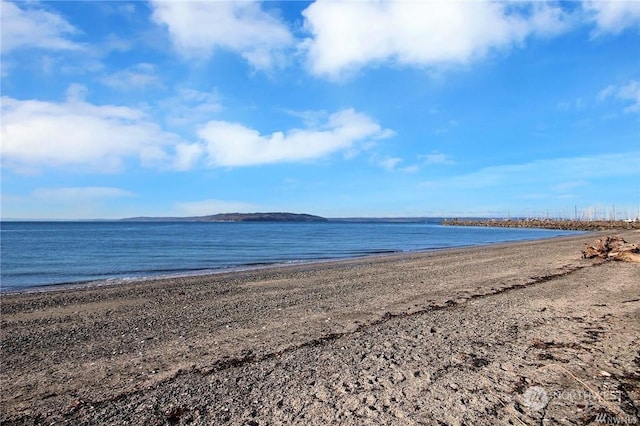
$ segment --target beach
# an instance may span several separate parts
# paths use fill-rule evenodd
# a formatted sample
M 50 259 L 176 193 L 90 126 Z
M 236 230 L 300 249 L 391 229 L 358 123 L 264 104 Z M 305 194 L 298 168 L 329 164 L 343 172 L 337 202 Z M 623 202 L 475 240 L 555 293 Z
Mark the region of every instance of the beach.
M 631 242 L 640 243 L 640 230 L 623 230 L 517 243 L 389 255 L 200 276 L 2 296 L 1 424 L 406 424 L 565 424 L 640 423 L 640 264 L 581 259 L 580 249 L 601 235 L 619 235 Z

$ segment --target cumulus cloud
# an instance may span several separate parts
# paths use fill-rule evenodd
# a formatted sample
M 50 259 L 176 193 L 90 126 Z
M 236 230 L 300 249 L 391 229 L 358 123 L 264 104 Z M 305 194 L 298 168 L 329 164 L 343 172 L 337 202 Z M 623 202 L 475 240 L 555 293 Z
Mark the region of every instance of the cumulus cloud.
M 72 41 L 68 38 L 79 31 L 76 28 L 59 15 L 39 8 L 34 8 L 27 3 L 23 3 L 24 8 L 19 7 L 16 3 L 2 1 L 0 5 L 0 22 L 2 42 L 2 53 L 6 53 L 14 50 L 26 48 L 37 48 L 57 50 L 77 50 L 83 47 L 79 44 Z
M 336 79 L 371 63 L 391 62 L 406 66 L 427 67 L 451 64 L 463 64 L 486 55 L 491 49 L 503 49 L 522 43 L 530 34 L 551 35 L 564 31 L 569 25 L 567 15 L 559 8 L 544 4 L 522 5 L 483 1 L 471 2 L 411 2 L 382 0 L 373 2 L 351 2 L 317 1 L 304 10 L 305 28 L 312 35 L 302 43 L 302 48 L 307 54 L 310 69 L 314 74 Z
M 149 119 L 145 113 L 133 108 L 111 105 L 94 105 L 83 100 L 84 90 L 82 86 L 72 85 L 68 92 L 68 100 L 59 103 L 34 100 L 20 100 L 9 97 L 2 97 L 2 165 L 27 170 L 36 170 L 42 168 L 72 166 L 93 171 L 118 171 L 126 158 L 137 158 L 145 165 L 157 165 L 167 161 L 169 147 L 180 142 L 178 137 L 164 131 Z
M 284 162 L 308 161 L 338 152 L 348 153 L 369 143 L 394 135 L 390 129 L 384 129 L 367 115 L 348 109 L 326 116 L 324 121 L 314 126 L 262 135 L 256 130 L 237 123 L 212 120 L 201 126 L 197 132 L 199 140 L 190 142 L 162 129 L 143 111 L 134 108 L 112 105 L 96 105 L 85 101 L 86 87 L 72 84 L 67 91 L 67 99 L 61 103 L 35 100 L 21 100 L 2 96 L 2 165 L 19 171 L 31 173 L 48 168 L 68 168 L 96 172 L 118 172 L 128 160 L 138 160 L 142 165 L 179 170 L 191 170 L 199 164 L 210 166 L 244 166 Z M 197 107 L 200 100 L 210 113 L 217 108 L 209 96 L 201 92 L 187 90 L 184 95 L 193 97 Z
M 204 153 L 204 147 L 198 143 L 181 143 L 175 146 L 175 157 L 173 163 L 173 168 L 179 171 L 184 171 L 191 170 L 201 159 Z
M 258 131 L 236 123 L 221 121 L 210 121 L 198 131 L 198 136 L 204 141 L 208 164 L 215 166 L 243 166 L 284 162 L 305 161 L 325 156 L 340 151 L 346 151 L 356 143 L 388 137 L 393 133 L 389 130 L 383 128 L 369 117 L 352 109 L 345 109 L 330 115 L 322 126 L 304 129 L 293 129 L 286 132 L 276 132 L 270 135 L 261 135 Z
M 152 17 L 155 22 L 167 27 L 172 41 L 179 52 L 190 57 L 208 57 L 218 48 L 239 52 L 253 67 L 260 69 L 269 69 L 277 62 L 282 50 L 293 44 L 293 38 L 285 24 L 260 8 L 260 3 L 253 1 L 213 1 L 209 2 L 191 1 L 155 1 L 151 2 L 153 9 Z
M 583 6 L 597 26 L 596 35 L 607 33 L 617 34 L 629 28 L 634 28 L 640 32 L 640 2 L 636 1 L 586 1 Z

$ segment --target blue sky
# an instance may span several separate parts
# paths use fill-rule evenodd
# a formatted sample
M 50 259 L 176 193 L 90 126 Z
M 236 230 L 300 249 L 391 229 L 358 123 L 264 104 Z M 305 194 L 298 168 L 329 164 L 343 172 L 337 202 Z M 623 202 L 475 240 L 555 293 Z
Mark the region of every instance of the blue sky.
M 442 2 L 381 0 L 342 2 L 192 2 L 182 1 L 2 2 L 2 218 L 61 219 L 199 215 L 240 211 L 292 211 L 334 217 L 357 216 L 573 216 L 576 207 L 583 216 L 637 216 L 640 208 L 640 2 Z

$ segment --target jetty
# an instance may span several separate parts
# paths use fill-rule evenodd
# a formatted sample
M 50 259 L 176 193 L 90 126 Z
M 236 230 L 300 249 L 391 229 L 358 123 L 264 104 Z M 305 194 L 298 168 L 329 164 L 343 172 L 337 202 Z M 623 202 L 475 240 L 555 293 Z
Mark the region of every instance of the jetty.
M 565 230 L 594 231 L 617 230 L 625 230 L 640 229 L 640 220 L 582 220 L 526 218 L 516 219 L 499 218 L 487 219 L 464 219 L 453 218 L 449 219 L 444 219 L 441 223 L 444 225 L 457 226 L 496 227 L 519 228 L 535 228 Z

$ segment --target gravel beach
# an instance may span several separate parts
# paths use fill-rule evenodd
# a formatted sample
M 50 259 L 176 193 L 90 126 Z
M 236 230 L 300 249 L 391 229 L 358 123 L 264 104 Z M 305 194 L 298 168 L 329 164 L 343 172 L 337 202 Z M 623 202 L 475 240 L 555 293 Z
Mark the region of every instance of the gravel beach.
M 208 425 L 327 424 L 541 425 L 640 424 L 640 264 L 581 259 L 582 245 L 604 235 L 619 235 L 631 242 L 640 243 L 640 230 L 627 230 L 526 242 L 428 252 L 392 255 L 193 277 L 140 282 L 114 286 L 60 290 L 42 293 L 1 295 L 2 356 L 0 421 L 4 424 Z

